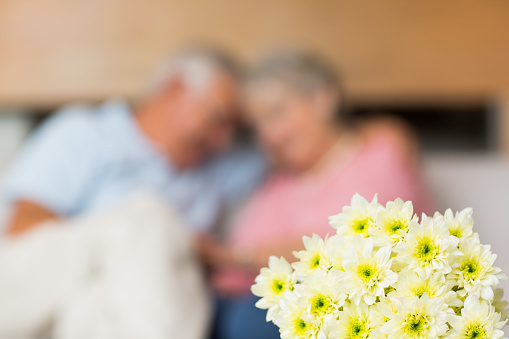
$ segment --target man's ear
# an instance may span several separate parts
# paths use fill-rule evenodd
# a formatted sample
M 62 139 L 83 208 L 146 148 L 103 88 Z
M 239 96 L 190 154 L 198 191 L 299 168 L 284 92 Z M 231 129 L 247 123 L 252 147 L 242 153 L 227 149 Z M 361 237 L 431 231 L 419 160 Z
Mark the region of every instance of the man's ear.
M 183 102 L 182 98 L 185 91 L 185 85 L 180 77 L 172 77 L 166 80 L 160 87 L 158 92 L 156 92 L 154 97 L 154 101 L 160 109 L 158 111 L 163 119 L 173 119 L 174 115 L 179 113 L 181 110 L 180 108 Z M 165 120 L 165 123 L 169 122 Z
M 340 99 L 335 88 L 327 87 L 319 89 L 314 93 L 314 103 L 316 110 L 323 122 L 330 122 L 335 119 L 336 109 L 338 107 Z
M 161 95 L 166 98 L 172 98 L 180 94 L 184 91 L 185 87 L 185 86 L 184 82 L 182 78 L 178 76 L 174 76 L 166 80 L 161 89 L 160 95 Z

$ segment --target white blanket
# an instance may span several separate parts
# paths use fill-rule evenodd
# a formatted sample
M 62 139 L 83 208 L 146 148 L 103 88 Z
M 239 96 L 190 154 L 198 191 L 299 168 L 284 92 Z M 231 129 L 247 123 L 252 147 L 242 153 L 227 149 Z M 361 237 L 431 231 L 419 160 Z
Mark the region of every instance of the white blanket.
M 205 338 L 210 310 L 209 298 L 201 275 L 200 268 L 191 248 L 189 236 L 179 217 L 157 198 L 151 195 L 141 194 L 110 212 L 99 215 L 79 218 L 72 221 L 49 223 L 17 239 L 0 239 L 0 339 L 29 339 L 47 337 L 58 339 L 199 339 Z

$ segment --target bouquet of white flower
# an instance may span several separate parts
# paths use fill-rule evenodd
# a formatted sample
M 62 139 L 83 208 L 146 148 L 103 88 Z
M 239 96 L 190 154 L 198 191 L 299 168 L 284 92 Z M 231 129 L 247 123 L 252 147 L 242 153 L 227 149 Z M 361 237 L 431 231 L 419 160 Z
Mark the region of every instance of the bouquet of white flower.
M 267 321 L 272 321 L 279 327 L 282 339 L 387 338 L 437 338 L 496 339 L 504 336 L 503 328 L 506 322 L 506 303 L 501 301 L 502 290 L 494 290 L 500 279 L 508 279 L 499 268 L 492 266 L 497 256 L 490 251 L 490 246 L 481 244 L 477 233 L 473 232 L 472 209 L 468 208 L 454 215 L 450 209 L 443 215 L 437 213 L 432 217 L 423 215 L 420 221 L 414 213 L 412 203 L 397 199 L 382 207 L 375 198 L 370 202 L 356 194 L 352 199 L 351 206 L 344 207 L 342 213 L 329 218 L 330 225 L 337 230 L 337 234 L 323 239 L 316 235 L 303 238 L 305 250 L 293 253 L 298 261 L 292 264 L 283 258 L 270 257 L 268 268 L 263 268 L 251 291 L 261 298 L 255 306 L 267 310 Z

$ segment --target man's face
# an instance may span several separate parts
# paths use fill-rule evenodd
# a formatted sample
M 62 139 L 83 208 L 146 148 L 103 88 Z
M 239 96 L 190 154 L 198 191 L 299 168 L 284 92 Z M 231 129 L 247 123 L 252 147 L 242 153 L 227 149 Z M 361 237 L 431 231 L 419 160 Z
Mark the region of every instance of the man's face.
M 237 119 L 236 100 L 236 84 L 233 78 L 225 74 L 217 74 L 207 88 L 201 91 L 196 91 L 188 88 L 183 84 L 172 97 L 171 103 L 173 112 L 171 119 L 169 129 L 171 144 L 167 146 L 170 152 L 173 164 L 180 168 L 187 168 L 197 165 L 210 154 L 219 152 L 229 146 L 233 136 Z

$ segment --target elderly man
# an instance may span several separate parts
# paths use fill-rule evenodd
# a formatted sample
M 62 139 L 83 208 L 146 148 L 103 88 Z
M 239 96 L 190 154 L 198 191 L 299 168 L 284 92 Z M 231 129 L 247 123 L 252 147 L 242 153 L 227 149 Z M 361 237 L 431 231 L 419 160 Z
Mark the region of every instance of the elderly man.
M 203 164 L 206 157 L 223 150 L 230 144 L 236 121 L 236 79 L 238 72 L 236 64 L 227 56 L 215 50 L 193 49 L 182 53 L 171 59 L 159 75 L 151 92 L 142 102 L 131 108 L 125 101 L 111 101 L 97 108 L 82 106 L 69 107 L 58 113 L 40 128 L 28 143 L 6 177 L 3 193 L 13 205 L 13 214 L 8 232 L 13 235 L 23 233 L 44 221 L 64 218 L 102 209 L 116 203 L 134 190 L 147 189 L 157 192 L 181 213 L 192 228 L 205 229 L 214 222 L 222 197 L 222 185 L 211 178 L 221 164 Z
M 263 164 L 257 156 L 231 152 L 221 155 L 231 143 L 236 123 L 236 93 L 237 67 L 229 57 L 215 50 L 192 49 L 173 57 L 160 74 L 147 98 L 132 107 L 123 101 L 111 101 L 99 107 L 71 106 L 53 116 L 35 132 L 8 173 L 3 188 L 4 194 L 12 206 L 12 217 L 0 247 L 0 338 L 31 338 L 41 334 L 64 339 L 201 338 L 206 330 L 209 305 L 190 243 L 189 230 L 197 232 L 209 230 L 227 203 L 236 201 L 253 187 L 263 171 Z

